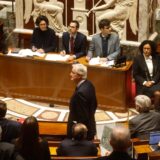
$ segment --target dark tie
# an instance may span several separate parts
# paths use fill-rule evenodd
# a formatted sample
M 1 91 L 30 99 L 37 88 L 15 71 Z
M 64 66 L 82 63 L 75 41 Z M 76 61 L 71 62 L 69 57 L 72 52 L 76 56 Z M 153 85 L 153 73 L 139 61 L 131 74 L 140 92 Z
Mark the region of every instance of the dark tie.
M 72 35 L 70 38 L 70 53 L 73 54 L 74 54 L 74 37 Z
M 108 51 L 108 38 L 104 37 L 102 37 L 102 45 L 103 57 L 107 57 Z

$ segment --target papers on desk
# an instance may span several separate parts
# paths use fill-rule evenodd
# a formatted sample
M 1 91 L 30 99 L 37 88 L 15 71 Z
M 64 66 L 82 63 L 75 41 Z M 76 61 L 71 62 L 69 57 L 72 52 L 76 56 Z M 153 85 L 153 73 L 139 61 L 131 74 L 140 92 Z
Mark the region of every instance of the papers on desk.
M 96 57 L 92 58 L 89 62 L 89 65 L 98 65 L 106 67 L 112 67 L 114 64 L 114 60 L 109 61 L 108 62 L 105 58 Z
M 99 65 L 100 63 L 100 57 L 96 57 L 92 58 L 89 62 L 89 65 Z
M 34 52 L 30 49 L 22 49 L 17 53 L 13 53 L 9 52 L 8 55 L 12 56 L 21 57 L 33 56 L 44 57 L 45 55 L 45 53 Z
M 45 60 L 58 61 L 67 61 L 67 60 L 69 57 L 69 55 L 53 54 L 47 54 L 45 58 Z

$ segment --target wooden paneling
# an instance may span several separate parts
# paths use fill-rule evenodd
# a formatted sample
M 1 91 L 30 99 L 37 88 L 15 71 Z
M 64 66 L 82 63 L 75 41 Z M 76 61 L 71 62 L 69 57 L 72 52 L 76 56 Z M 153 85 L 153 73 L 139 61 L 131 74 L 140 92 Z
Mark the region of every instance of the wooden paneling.
M 51 61 L 41 60 L 30 58 L 26 58 L 14 57 L 2 55 L 0 58 L 0 94 L 4 96 L 13 97 L 18 97 L 35 100 L 51 102 L 55 103 L 68 105 L 70 98 L 71 97 L 75 87 L 72 81 L 70 81 L 70 77 L 69 75 L 72 67 L 71 63 L 65 62 L 57 62 Z M 102 109 L 121 110 L 126 110 L 130 106 L 131 100 L 131 62 L 128 62 L 128 64 L 126 67 L 118 68 L 110 68 L 95 66 L 88 66 L 88 79 L 91 80 L 95 87 L 98 101 L 98 107 Z M 83 57 L 78 61 L 83 62 L 87 65 Z

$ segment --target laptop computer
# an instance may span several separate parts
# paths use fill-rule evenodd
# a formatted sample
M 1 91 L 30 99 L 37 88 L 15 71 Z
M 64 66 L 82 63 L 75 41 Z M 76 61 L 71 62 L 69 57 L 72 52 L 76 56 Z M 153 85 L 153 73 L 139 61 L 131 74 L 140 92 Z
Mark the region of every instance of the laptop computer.
M 160 141 L 160 131 L 155 131 L 157 132 L 150 132 L 149 139 L 149 143 L 150 147 L 152 150 L 153 151 L 160 151 L 160 146 L 158 146 L 158 144 Z

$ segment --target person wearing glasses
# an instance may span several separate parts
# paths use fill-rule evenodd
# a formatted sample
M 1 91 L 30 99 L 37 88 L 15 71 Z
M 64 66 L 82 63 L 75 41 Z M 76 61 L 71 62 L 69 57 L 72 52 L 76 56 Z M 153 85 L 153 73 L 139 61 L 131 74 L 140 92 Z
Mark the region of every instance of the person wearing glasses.
M 78 31 L 79 27 L 79 22 L 75 20 L 72 20 L 69 25 L 69 28 L 68 32 L 64 32 L 62 36 L 62 51 L 59 53 L 63 55 L 68 54 L 70 54 L 70 56 L 68 60 L 73 60 L 79 58 L 83 56 L 86 56 L 86 48 L 87 40 L 86 36 Z
M 98 56 L 107 60 L 114 60 L 119 55 L 120 51 L 120 40 L 118 34 L 111 32 L 112 30 L 110 25 L 110 21 L 107 19 L 102 19 L 99 23 L 99 25 L 100 33 L 95 34 L 92 38 L 92 42 L 91 40 L 89 48 L 86 58 L 89 61 L 92 57 L 96 57 Z

